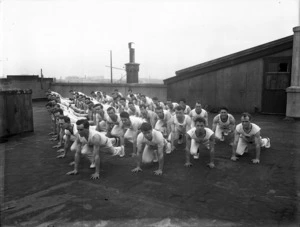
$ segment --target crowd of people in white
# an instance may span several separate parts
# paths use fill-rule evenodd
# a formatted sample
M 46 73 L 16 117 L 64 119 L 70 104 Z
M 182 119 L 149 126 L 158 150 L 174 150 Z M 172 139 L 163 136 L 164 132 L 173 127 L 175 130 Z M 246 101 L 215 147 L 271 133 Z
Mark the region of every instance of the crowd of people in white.
M 150 98 L 143 94 L 135 94 L 129 88 L 127 96 L 123 96 L 116 88 L 111 96 L 101 91 L 94 91 L 88 95 L 78 91 L 70 91 L 73 98 L 62 97 L 59 93 L 49 90 L 47 94 L 48 102 L 46 106 L 51 116 L 53 128 L 51 140 L 59 142 L 53 148 L 59 149 L 57 158 L 65 158 L 68 152 L 74 152 L 74 160 L 69 164 L 74 165 L 74 170 L 67 173 L 68 175 L 79 174 L 78 166 L 82 155 L 90 160 L 90 167 L 95 169 L 92 179 L 99 179 L 100 167 L 104 153 L 125 157 L 125 147 L 126 142 L 132 143 L 132 151 L 130 155 L 136 160 L 137 166 L 131 172 L 142 172 L 141 163 L 158 162 L 158 169 L 153 173 L 160 176 L 163 172 L 164 158 L 175 150 L 177 145 L 185 143 L 185 166 L 191 166 L 190 156 L 199 160 L 199 152 L 206 148 L 210 154 L 210 159 L 207 165 L 211 168 L 215 167 L 214 157 L 215 151 L 215 142 L 220 141 L 226 141 L 232 148 L 231 160 L 235 161 L 248 150 L 249 144 L 255 144 L 256 153 L 252 163 L 259 163 L 261 147 L 270 148 L 270 138 L 261 138 L 259 126 L 251 122 L 252 118 L 249 113 L 241 113 L 241 123 L 236 125 L 236 120 L 226 107 L 221 107 L 218 114 L 213 118 L 212 127 L 208 127 L 208 112 L 202 106 L 200 102 L 196 102 L 193 109 L 186 104 L 186 99 L 181 99 L 178 104 L 172 100 L 167 100 L 165 104 L 156 97 Z

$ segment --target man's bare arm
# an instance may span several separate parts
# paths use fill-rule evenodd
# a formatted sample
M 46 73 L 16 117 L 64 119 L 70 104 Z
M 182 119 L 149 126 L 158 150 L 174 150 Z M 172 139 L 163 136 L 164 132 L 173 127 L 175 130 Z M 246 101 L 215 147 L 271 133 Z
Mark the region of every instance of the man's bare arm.
M 140 143 L 138 143 L 137 146 L 137 155 L 136 157 L 137 167 L 132 170 L 132 172 L 137 172 L 142 171 L 141 166 L 140 168 L 142 160 L 142 155 L 144 147 L 144 144 Z
M 256 133 L 255 136 L 255 140 L 256 154 L 256 158 L 251 161 L 255 164 L 258 164 L 260 162 L 260 158 L 261 144 L 260 131 Z
M 191 138 L 189 134 L 186 134 L 186 141 L 185 156 L 185 162 L 184 166 L 188 166 L 186 167 L 192 166 L 191 162 L 190 161 L 190 154 L 191 142 Z
M 95 172 L 96 173 L 92 174 L 91 179 L 99 179 L 100 169 L 100 142 L 101 138 L 100 135 L 96 134 L 97 135 L 94 135 L 92 139 L 93 149 L 93 155 L 95 163 Z
M 236 151 L 238 142 L 240 135 L 235 129 L 234 134 L 234 139 L 232 153 L 231 159 L 232 161 L 236 161 L 238 158 L 236 156 Z
M 208 163 L 208 165 L 210 168 L 214 168 L 215 166 L 214 162 L 215 150 L 215 136 L 213 133 L 209 139 L 210 151 L 210 163 Z
M 163 148 L 164 148 L 163 144 L 161 145 L 159 145 L 158 148 L 158 158 L 159 166 L 158 170 L 154 171 L 155 175 L 162 175 L 163 172 L 164 160 Z

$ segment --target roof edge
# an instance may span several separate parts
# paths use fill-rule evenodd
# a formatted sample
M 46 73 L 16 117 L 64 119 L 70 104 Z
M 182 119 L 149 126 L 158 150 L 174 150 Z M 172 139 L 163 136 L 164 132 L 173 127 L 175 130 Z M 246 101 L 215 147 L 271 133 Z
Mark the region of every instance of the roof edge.
M 257 46 L 225 56 L 209 61 L 196 65 L 180 70 L 176 71 L 176 76 L 163 80 L 165 84 L 189 78 L 212 71 L 242 63 L 251 60 L 283 51 L 289 49 L 293 46 L 293 35 L 276 40 Z

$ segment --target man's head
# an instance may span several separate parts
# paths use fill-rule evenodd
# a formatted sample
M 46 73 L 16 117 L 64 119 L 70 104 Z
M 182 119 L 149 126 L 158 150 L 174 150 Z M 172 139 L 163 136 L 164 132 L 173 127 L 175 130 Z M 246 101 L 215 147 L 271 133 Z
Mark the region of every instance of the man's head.
M 54 102 L 53 101 L 54 105 L 53 110 L 56 111 L 54 110 L 60 109 L 60 105 L 58 103 Z
M 136 109 L 134 103 L 131 101 L 128 102 L 128 107 L 131 111 L 135 111 Z
M 88 97 L 86 97 L 85 100 L 85 104 L 88 104 L 90 102 L 90 98 Z
M 55 117 L 58 117 L 63 116 L 63 110 L 61 109 L 56 109 L 53 113 Z
M 137 103 L 137 99 L 132 93 L 130 96 L 131 101 L 136 104 Z
M 83 95 L 79 95 L 78 97 L 78 101 L 82 101 L 84 99 Z
M 183 97 L 181 100 L 180 98 L 179 105 L 183 107 L 184 110 L 186 107 L 186 101 Z
M 221 107 L 219 112 L 221 117 L 221 118 L 229 116 L 228 115 L 228 109 L 225 107 Z
M 173 104 L 171 99 L 167 99 L 166 104 L 168 107 L 168 108 L 172 110 L 173 108 Z
M 114 100 L 114 101 L 119 102 L 122 97 L 118 94 L 117 95 Z
M 202 111 L 202 106 L 200 102 L 201 101 L 197 101 L 195 105 L 195 109 L 196 113 L 200 114 Z
M 143 102 L 144 102 L 148 101 L 146 100 L 146 96 L 145 95 L 141 95 L 140 97 Z
M 97 105 L 96 103 L 93 107 L 93 111 L 96 113 L 99 113 L 103 111 L 103 107 L 99 102 Z
M 129 113 L 124 111 L 120 113 L 120 117 L 125 127 L 126 125 L 127 127 L 131 125 L 131 122 L 129 117 Z
M 164 112 L 162 107 L 160 106 L 158 106 L 155 110 L 155 112 L 161 120 L 162 119 L 164 118 Z
M 241 121 L 243 128 L 248 129 L 250 128 L 252 116 L 248 113 L 246 112 L 244 112 L 243 114 L 242 112 Z
M 206 120 L 202 117 L 197 117 L 194 121 L 196 129 L 195 132 L 197 137 L 202 137 L 205 132 L 205 128 L 204 130 L 206 124 Z
M 149 113 L 148 112 L 145 105 L 144 104 L 140 104 L 139 108 L 140 107 L 141 114 L 145 116 Z
M 79 134 L 81 137 L 86 136 L 88 135 L 89 131 L 89 124 L 88 120 L 84 119 L 81 119 L 76 122 L 77 128 L 77 130 Z
M 54 106 L 54 104 L 53 103 L 49 101 L 49 102 L 45 105 L 48 111 L 50 112 L 51 110 Z
M 160 102 L 159 101 L 157 97 L 153 97 L 152 99 L 154 104 L 156 105 Z
M 141 125 L 140 129 L 146 139 L 151 141 L 152 139 L 152 128 L 151 124 L 150 124 L 146 122 L 145 122 Z
M 126 104 L 126 99 L 123 97 L 121 97 L 119 101 L 121 105 L 125 106 Z
M 133 93 L 132 90 L 133 89 L 128 89 L 128 93 L 129 95 Z
M 184 111 L 183 107 L 179 105 L 179 107 L 178 105 L 175 109 L 175 112 L 177 119 L 183 119 L 184 115 Z
M 71 124 L 70 119 L 68 116 L 60 116 L 59 119 L 59 123 L 62 128 L 65 129 Z
M 111 118 L 115 116 L 116 116 L 115 111 L 116 110 L 112 107 L 110 107 L 107 109 L 107 113 L 109 116 Z
M 94 103 L 90 101 L 88 103 L 87 101 L 88 109 L 92 110 L 94 105 Z

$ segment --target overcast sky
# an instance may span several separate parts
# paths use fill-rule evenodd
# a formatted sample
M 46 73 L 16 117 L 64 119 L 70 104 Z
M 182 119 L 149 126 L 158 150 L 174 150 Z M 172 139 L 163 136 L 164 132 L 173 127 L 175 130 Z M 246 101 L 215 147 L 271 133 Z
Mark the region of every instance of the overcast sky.
M 135 42 L 135 61 L 140 64 L 140 77 L 164 79 L 174 76 L 175 71 L 211 60 L 268 42 L 288 36 L 293 34 L 292 28 L 299 25 L 299 0 L 130 0 L 18 0 L 1 0 L 0 5 L 1 24 L 0 40 L 2 44 L 0 54 L 0 76 L 24 74 L 35 75 L 40 74 L 41 67 L 45 77 L 88 76 L 103 76 L 110 79 L 110 59 L 110 51 L 112 49 L 113 67 L 123 68 L 125 63 L 129 63 L 129 55 L 128 42 Z M 114 70 L 114 78 L 119 78 L 126 73 L 121 70 Z

